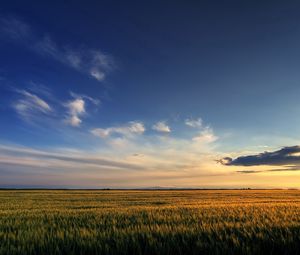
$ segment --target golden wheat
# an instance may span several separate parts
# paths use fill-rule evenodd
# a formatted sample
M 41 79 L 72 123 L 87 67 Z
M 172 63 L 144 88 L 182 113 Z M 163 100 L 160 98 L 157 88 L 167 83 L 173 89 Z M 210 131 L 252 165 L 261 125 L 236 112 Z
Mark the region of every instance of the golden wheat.
M 209 190 L 124 191 L 52 190 L 2 190 L 0 194 L 0 254 L 295 254 L 300 253 L 300 191 L 292 190 Z

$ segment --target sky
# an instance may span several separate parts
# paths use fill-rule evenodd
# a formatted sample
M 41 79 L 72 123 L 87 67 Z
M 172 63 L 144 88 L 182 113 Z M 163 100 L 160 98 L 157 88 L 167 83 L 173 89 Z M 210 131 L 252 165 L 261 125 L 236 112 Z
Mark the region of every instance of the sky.
M 300 188 L 300 103 L 299 99 L 300 91 L 300 50 L 300 3 L 295 1 L 83 1 L 1 1 L 0 16 L 0 188 L 150 188 L 154 187 L 187 188 Z

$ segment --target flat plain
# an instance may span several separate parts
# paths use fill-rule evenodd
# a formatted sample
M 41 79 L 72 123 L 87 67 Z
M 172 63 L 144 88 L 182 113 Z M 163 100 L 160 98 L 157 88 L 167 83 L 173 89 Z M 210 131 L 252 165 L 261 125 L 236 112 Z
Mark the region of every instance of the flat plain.
M 300 254 L 300 191 L 294 190 L 1 190 L 0 195 L 0 254 Z

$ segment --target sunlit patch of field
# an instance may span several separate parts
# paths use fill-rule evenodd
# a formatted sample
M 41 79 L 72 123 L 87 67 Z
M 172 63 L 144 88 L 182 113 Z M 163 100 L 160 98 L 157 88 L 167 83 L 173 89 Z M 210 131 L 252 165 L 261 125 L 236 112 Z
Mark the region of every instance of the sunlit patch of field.
M 300 254 L 300 191 L 292 190 L 205 190 L 125 191 L 81 191 L 75 190 L 61 191 L 55 190 L 43 191 L 17 190 L 13 191 L 3 190 L 0 194 L 0 254 Z

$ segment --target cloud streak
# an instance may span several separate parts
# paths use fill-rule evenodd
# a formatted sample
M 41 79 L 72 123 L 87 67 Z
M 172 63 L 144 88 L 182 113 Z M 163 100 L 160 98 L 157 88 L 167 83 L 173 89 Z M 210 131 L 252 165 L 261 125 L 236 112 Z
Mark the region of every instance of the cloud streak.
M 76 48 L 64 45 L 60 46 L 48 35 L 40 35 L 34 32 L 34 29 L 27 23 L 15 17 L 0 17 L 0 32 L 9 39 L 24 45 L 31 50 L 42 56 L 53 59 L 75 70 L 85 74 L 99 82 L 104 81 L 108 73 L 114 69 L 115 65 L 112 56 L 97 49 L 80 48 Z
M 79 151 L 75 152 L 70 152 L 62 150 L 61 153 L 55 153 L 50 151 L 30 149 L 32 148 L 12 146 L 5 146 L 1 145 L 0 148 L 1 155 L 0 158 L 0 163 L 19 165 L 24 165 L 42 167 L 42 166 L 53 167 L 63 167 L 67 165 L 74 167 L 78 163 L 77 167 L 89 166 L 93 165 L 97 167 L 104 167 L 108 168 L 125 169 L 138 170 L 143 167 L 137 165 L 115 160 L 111 160 L 102 158 L 96 155 L 92 156 L 85 153 Z
M 246 174 L 252 174 L 268 172 L 278 172 L 295 171 L 300 171 L 300 165 L 296 165 L 294 166 L 287 166 L 284 168 L 280 168 L 264 170 L 240 170 L 236 171 L 237 173 Z
M 19 90 L 21 91 L 16 91 L 23 97 L 20 99 L 16 101 L 13 105 L 14 108 L 19 115 L 24 119 L 28 121 L 32 119 L 35 115 L 42 114 L 46 115 L 52 112 L 53 112 L 53 110 L 49 104 L 44 100 L 38 96 L 29 92 L 25 90 Z

